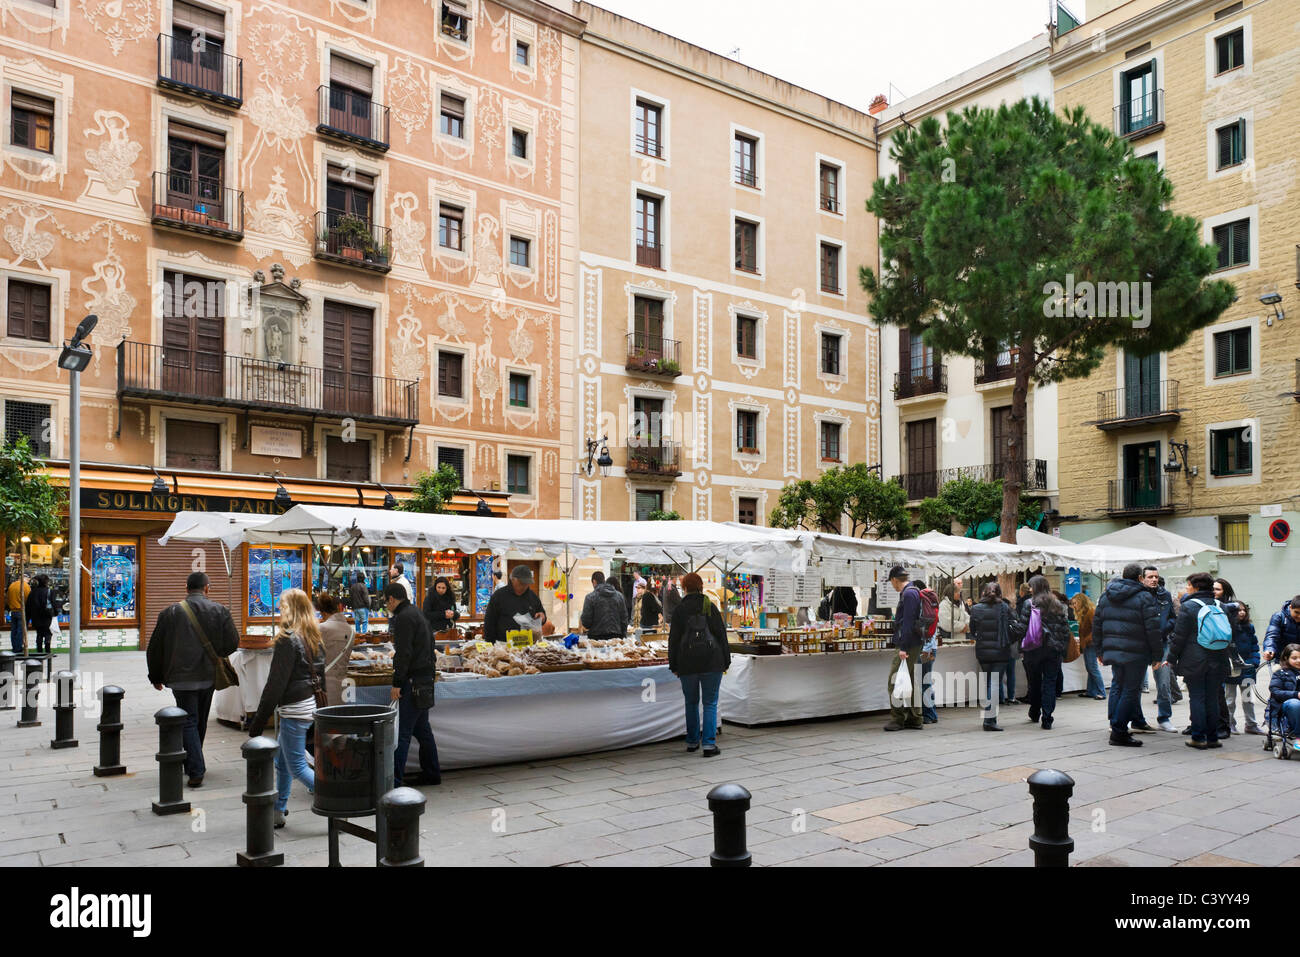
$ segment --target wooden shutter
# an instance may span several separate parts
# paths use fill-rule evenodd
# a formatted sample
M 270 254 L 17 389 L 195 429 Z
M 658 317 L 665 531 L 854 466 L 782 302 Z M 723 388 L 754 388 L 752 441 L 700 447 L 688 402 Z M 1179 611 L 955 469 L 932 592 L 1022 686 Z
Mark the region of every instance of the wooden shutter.
M 342 85 L 363 92 L 369 95 L 373 88 L 373 68 L 369 65 L 360 63 L 346 57 L 331 53 L 330 58 L 330 75 L 331 85 Z
M 180 139 L 219 149 L 224 151 L 226 144 L 225 134 L 172 120 L 168 120 L 167 130 L 169 138 Z
M 8 286 L 7 314 L 8 318 L 8 336 L 48 342 L 51 334 L 50 311 L 50 287 L 44 284 L 23 282 L 10 279 Z
M 463 397 L 463 357 L 456 353 L 439 353 L 438 362 L 438 387 L 440 395 L 455 397 Z
M 166 423 L 166 466 L 173 468 L 195 469 L 215 472 L 220 470 L 220 429 L 217 423 L 193 421 L 167 418 Z
M 356 440 L 345 443 L 340 436 L 326 436 L 326 477 L 331 480 L 358 483 L 368 483 L 371 478 L 370 458 L 371 444 L 369 440 Z
M 1230 333 L 1217 333 L 1214 337 L 1215 359 L 1215 376 L 1222 376 L 1232 374 L 1232 337 Z
M 180 0 L 173 0 L 172 9 L 172 20 L 174 27 L 181 27 L 197 32 L 201 31 L 207 38 L 218 40 L 225 36 L 225 20 L 223 14 Z
M 1249 220 L 1242 220 L 1232 225 L 1232 260 L 1235 265 L 1249 263 L 1251 254 L 1250 247 L 1250 241 Z

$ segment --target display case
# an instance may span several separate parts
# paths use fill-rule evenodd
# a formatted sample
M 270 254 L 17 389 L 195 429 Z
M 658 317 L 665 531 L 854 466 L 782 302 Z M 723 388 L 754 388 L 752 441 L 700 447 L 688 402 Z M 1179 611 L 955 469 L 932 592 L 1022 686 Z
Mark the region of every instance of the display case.
M 86 557 L 90 574 L 88 592 L 83 610 L 88 626 L 126 626 L 140 624 L 142 603 L 141 582 L 143 577 L 142 556 L 139 538 L 102 537 L 90 536 Z

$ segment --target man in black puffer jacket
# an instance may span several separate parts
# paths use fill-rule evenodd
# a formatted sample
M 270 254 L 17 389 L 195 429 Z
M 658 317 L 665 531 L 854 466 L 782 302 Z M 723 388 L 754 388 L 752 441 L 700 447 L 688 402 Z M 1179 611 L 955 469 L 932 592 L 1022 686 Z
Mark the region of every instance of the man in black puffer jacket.
M 1147 667 L 1163 659 L 1163 640 L 1160 606 L 1154 595 L 1141 583 L 1142 565 L 1130 564 L 1125 567 L 1121 577 L 1110 582 L 1098 603 L 1093 622 L 1093 638 L 1099 662 L 1111 666 L 1112 678 L 1109 711 L 1111 729 L 1110 744 L 1118 746 L 1142 746 L 1129 730 L 1129 723 L 1134 721 L 1134 730 L 1153 731 L 1140 718 L 1140 689 Z
M 427 690 L 431 702 L 435 678 L 435 654 L 431 632 L 423 614 L 411 604 L 401 583 L 392 582 L 385 587 L 384 594 L 389 612 L 389 631 L 394 649 L 394 668 L 390 698 L 398 707 L 398 726 L 394 756 L 394 785 L 402 786 L 412 735 L 418 742 L 422 784 L 441 784 L 440 768 L 435 738 L 430 725 L 428 708 L 417 705 L 417 689 Z

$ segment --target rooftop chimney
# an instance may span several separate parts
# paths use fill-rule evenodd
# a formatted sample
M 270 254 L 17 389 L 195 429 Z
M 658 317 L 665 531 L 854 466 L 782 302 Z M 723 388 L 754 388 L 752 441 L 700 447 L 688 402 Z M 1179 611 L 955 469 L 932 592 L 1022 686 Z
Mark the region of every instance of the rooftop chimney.
M 888 108 L 889 104 L 888 98 L 883 94 L 877 94 L 871 102 L 868 112 L 872 115 L 876 115 Z

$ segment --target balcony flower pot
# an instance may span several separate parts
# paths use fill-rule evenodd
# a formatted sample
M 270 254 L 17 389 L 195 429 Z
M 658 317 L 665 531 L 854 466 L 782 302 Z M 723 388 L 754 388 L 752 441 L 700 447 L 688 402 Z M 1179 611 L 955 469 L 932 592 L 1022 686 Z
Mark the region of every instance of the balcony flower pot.
M 342 246 L 339 251 L 343 258 L 354 260 L 359 262 L 363 260 L 364 256 L 362 249 L 349 246 Z
M 186 224 L 207 226 L 209 222 L 209 216 L 204 212 L 189 209 L 183 211 L 183 219 Z
M 679 363 L 675 360 L 671 359 L 662 358 L 656 361 L 656 371 L 663 374 L 676 376 L 681 373 L 681 368 Z
M 208 224 L 211 228 L 225 231 L 229 231 L 230 227 L 229 222 L 212 219 L 210 219 Z
M 165 204 L 155 203 L 153 209 L 153 213 L 154 217 L 173 221 L 182 221 L 182 212 L 180 208 L 171 206 Z

